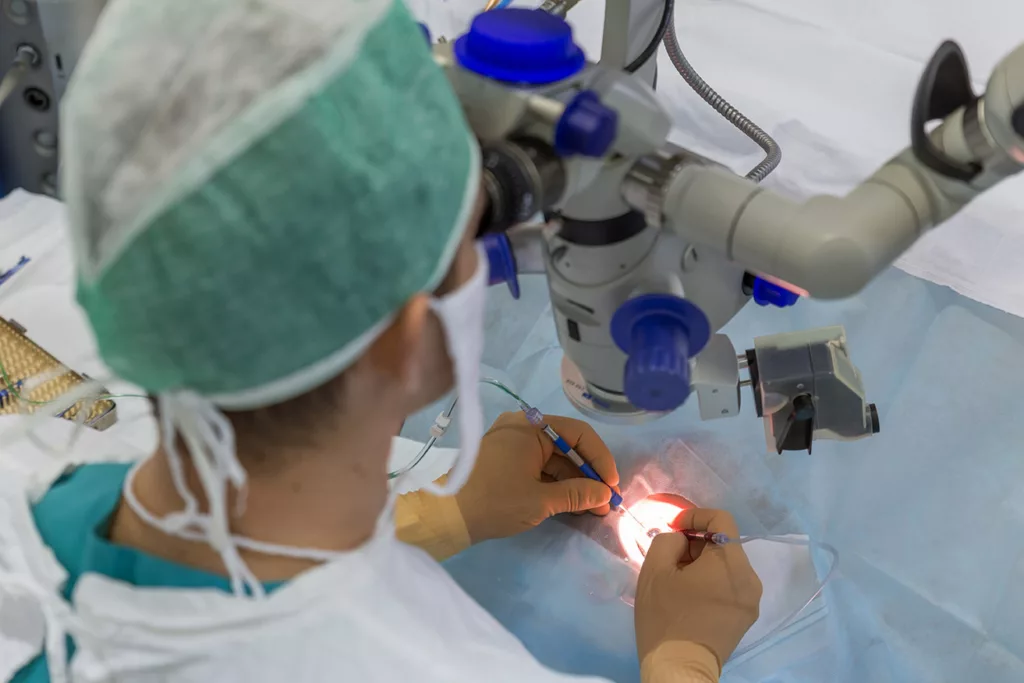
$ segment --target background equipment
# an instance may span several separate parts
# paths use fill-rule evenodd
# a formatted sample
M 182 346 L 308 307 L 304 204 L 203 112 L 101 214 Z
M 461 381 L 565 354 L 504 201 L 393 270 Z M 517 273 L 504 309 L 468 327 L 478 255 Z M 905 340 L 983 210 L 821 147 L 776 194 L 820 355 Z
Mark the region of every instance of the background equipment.
M 941 45 L 924 71 L 911 114 L 911 144 L 845 197 L 820 196 L 799 202 L 757 185 L 781 162 L 782 151 L 770 136 L 717 93 L 689 64 L 674 33 L 674 0 L 608 0 L 599 64 L 588 63 L 563 17 L 578 3 L 573 0 L 547 0 L 540 10 L 509 8 L 504 2 L 477 16 L 467 34 L 434 45 L 435 60 L 445 69 L 481 145 L 489 209 L 481 231 L 489 250 L 493 282 L 506 282 L 517 296 L 519 274 L 545 273 L 564 360 L 561 386 L 574 406 L 587 416 L 609 422 L 638 423 L 666 415 L 696 393 L 702 420 L 733 416 L 740 413 L 741 387 L 750 386 L 770 451 L 810 449 L 814 439 L 859 439 L 879 431 L 878 411 L 869 400 L 840 328 L 760 338 L 743 354 L 719 331 L 752 299 L 761 306 L 791 307 L 801 297 L 837 299 L 855 295 L 922 236 L 1024 166 L 1024 48 L 1017 48 L 994 70 L 985 94 L 975 95 L 964 56 L 955 42 Z M 13 65 L 4 78 L 16 84 L 0 110 L 0 184 L 57 194 L 56 104 L 105 1 L 42 2 L 0 0 L 0 51 Z M 691 151 L 667 142 L 674 121 L 654 91 L 659 77 L 655 56 L 663 43 L 675 69 L 703 100 L 764 149 L 766 158 L 742 177 Z

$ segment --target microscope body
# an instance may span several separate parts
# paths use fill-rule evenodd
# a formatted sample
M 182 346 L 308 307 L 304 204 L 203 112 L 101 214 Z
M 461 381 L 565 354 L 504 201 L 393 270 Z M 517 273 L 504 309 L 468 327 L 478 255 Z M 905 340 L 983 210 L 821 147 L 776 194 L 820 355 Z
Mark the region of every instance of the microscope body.
M 484 229 L 502 233 L 520 273 L 546 273 L 558 338 L 565 352 L 561 377 L 567 398 L 585 415 L 606 421 L 634 423 L 668 414 L 696 392 L 703 420 L 739 414 L 741 385 L 751 385 L 770 451 L 809 450 L 815 439 L 853 440 L 879 432 L 878 410 L 866 400 L 863 381 L 851 358 L 841 327 L 757 338 L 744 355 L 719 330 L 752 299 L 762 305 L 790 306 L 801 296 L 829 299 L 855 295 L 931 228 L 945 221 L 988 188 L 1024 168 L 1024 47 L 1012 54 L 996 69 L 985 97 L 974 97 L 963 56 L 953 43 L 944 44 L 928 66 L 917 95 L 912 121 L 912 144 L 846 197 L 819 196 L 801 203 L 769 191 L 667 141 L 671 123 L 646 76 L 624 73 L 620 62 L 583 65 L 573 75 L 540 84 L 482 73 L 474 59 L 459 59 L 457 41 L 455 59 L 443 62 L 485 151 L 503 134 L 503 143 L 539 138 L 555 150 L 549 165 L 562 169 L 531 174 L 560 180 L 510 194 L 532 198 L 524 212 L 489 223 Z M 595 110 L 608 109 L 616 130 L 601 144 L 567 149 L 556 140 L 579 98 L 587 94 Z M 497 104 L 501 97 L 477 98 L 464 84 L 480 78 L 526 104 L 515 110 Z M 481 44 L 475 33 L 499 35 L 503 18 L 481 15 L 461 41 L 465 51 Z M 510 24 L 530 20 L 529 10 L 503 10 Z M 507 187 L 523 182 L 491 177 L 494 185 Z M 583 125 L 580 136 L 603 136 Z M 740 381 L 740 370 L 748 369 L 750 380 Z M 504 197 L 498 204 L 517 205 Z

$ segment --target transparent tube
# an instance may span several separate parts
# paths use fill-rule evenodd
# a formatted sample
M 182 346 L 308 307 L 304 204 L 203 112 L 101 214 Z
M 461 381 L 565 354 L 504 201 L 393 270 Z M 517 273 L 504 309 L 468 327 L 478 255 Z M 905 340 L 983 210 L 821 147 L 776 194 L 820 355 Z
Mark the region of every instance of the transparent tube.
M 828 571 L 816 590 L 804 604 L 765 635 L 747 646 L 734 652 L 732 657 L 737 658 L 750 653 L 773 638 L 799 618 L 823 592 L 825 588 L 834 577 L 839 563 L 839 553 L 835 547 L 829 544 L 802 538 L 794 538 L 786 536 L 762 535 L 760 536 L 745 536 L 734 542 L 742 544 L 758 540 L 821 549 L 831 555 L 832 561 Z
M 437 437 L 430 436 L 414 459 L 408 464 L 388 474 L 389 480 L 398 478 L 418 466 L 437 442 Z M 480 382 L 496 387 L 516 401 L 520 409 L 529 417 L 538 411 L 527 403 L 505 384 L 493 378 L 481 378 Z M 457 396 L 441 415 L 450 419 L 459 401 Z

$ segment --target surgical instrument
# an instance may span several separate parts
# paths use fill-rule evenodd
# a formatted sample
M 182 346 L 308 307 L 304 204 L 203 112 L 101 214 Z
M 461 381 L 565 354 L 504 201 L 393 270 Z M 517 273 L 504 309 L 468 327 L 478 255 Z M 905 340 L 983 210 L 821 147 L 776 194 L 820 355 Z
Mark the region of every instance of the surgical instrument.
M 587 462 L 560 436 L 548 424 L 544 424 L 542 430 L 554 443 L 556 448 L 566 457 L 588 478 L 608 486 L 612 493 L 610 507 L 621 515 L 627 515 L 637 523 L 641 529 L 647 530 L 645 526 L 624 506 L 622 496 L 612 487 L 605 482 L 591 465 Z
M 557 450 L 567 458 L 588 478 L 606 485 L 612 492 L 610 504 L 613 509 L 620 509 L 628 513 L 625 509 L 620 507 L 622 503 L 622 497 L 615 489 L 607 484 L 590 464 L 586 461 L 558 434 L 548 424 L 544 424 L 541 429 L 553 442 Z
M 688 540 L 697 540 L 702 541 L 716 545 L 724 545 L 733 541 L 726 534 L 707 531 L 706 532 L 689 529 L 685 529 L 680 531 Z

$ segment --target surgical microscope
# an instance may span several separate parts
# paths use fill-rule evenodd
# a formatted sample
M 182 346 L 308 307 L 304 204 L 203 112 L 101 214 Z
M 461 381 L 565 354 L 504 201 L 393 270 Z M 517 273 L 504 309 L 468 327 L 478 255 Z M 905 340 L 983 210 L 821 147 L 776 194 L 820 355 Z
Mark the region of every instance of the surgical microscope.
M 722 98 L 693 70 L 676 41 L 673 25 L 674 0 L 607 0 L 600 61 L 588 63 L 564 17 L 580 0 L 547 0 L 540 9 L 501 8 L 479 14 L 465 35 L 432 44 L 434 59 L 446 73 L 482 150 L 482 179 L 489 203 L 480 231 L 490 262 L 491 284 L 505 283 L 518 298 L 520 274 L 546 274 L 557 334 L 564 353 L 561 382 L 567 398 L 583 415 L 608 422 L 637 423 L 668 415 L 695 393 L 704 421 L 739 415 L 743 389 L 750 387 L 769 451 L 810 450 L 815 439 L 854 440 L 878 433 L 880 425 L 840 326 L 760 337 L 742 354 L 720 330 L 748 303 L 788 307 L 802 297 L 837 299 L 855 295 L 930 229 L 946 221 L 983 192 L 1024 168 L 1024 46 L 998 64 L 983 95 L 974 94 L 965 56 L 954 42 L 943 42 L 924 70 L 911 112 L 911 144 L 845 197 L 821 196 L 797 202 L 757 184 L 780 162 L 780 149 L 770 137 Z M 56 194 L 56 103 L 105 1 L 48 2 L 0 0 L 0 54 L 10 61 L 19 92 L 0 102 L 0 184 Z M 745 177 L 668 141 L 673 121 L 656 94 L 657 52 L 663 42 L 674 67 L 700 96 L 765 150 L 767 158 Z

